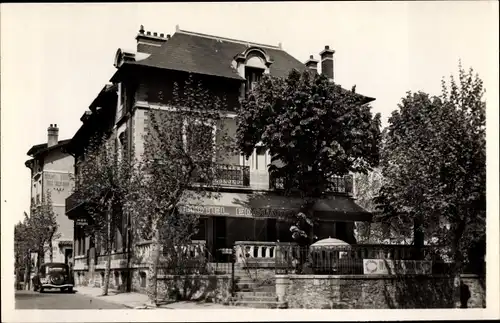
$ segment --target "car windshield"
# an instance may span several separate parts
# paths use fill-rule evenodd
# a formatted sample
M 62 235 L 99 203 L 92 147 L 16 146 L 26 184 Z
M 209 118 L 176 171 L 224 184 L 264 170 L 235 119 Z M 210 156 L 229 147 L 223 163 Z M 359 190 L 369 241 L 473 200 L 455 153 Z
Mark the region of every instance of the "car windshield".
M 51 273 L 63 272 L 67 272 L 67 267 L 63 265 L 53 265 L 49 266 L 45 266 L 45 271 L 44 271 L 46 274 Z

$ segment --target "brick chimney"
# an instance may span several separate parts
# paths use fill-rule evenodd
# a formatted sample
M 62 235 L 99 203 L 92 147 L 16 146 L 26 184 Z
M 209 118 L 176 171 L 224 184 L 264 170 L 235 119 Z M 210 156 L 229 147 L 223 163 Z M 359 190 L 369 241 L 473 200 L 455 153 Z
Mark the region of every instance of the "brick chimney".
M 330 49 L 328 45 L 326 45 L 323 51 L 320 52 L 321 62 L 321 73 L 327 77 L 332 83 L 334 79 L 334 66 L 333 55 L 335 51 Z
M 167 38 L 163 33 L 159 34 L 156 32 L 145 31 L 143 25 L 141 25 L 138 35 L 136 36 L 137 44 L 137 51 L 145 53 L 151 53 L 155 50 L 161 47 L 167 40 L 169 38 L 169 34 Z
M 305 62 L 305 66 L 312 71 L 315 71 L 313 72 L 318 73 L 317 68 L 318 64 L 318 60 L 315 60 L 313 56 L 314 55 L 310 55 L 310 58 Z
M 50 125 L 47 130 L 48 136 L 47 146 L 50 147 L 55 145 L 58 144 L 58 135 L 59 129 L 57 126 L 57 124 L 50 124 Z

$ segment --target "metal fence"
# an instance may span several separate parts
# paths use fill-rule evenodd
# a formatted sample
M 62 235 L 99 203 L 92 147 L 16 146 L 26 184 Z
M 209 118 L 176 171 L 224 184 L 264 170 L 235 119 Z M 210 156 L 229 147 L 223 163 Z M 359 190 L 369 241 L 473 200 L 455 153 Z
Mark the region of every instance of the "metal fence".
M 418 265 L 424 261 L 427 265 L 431 265 L 430 271 L 434 274 L 445 274 L 449 272 L 452 264 L 445 262 L 440 255 L 440 248 L 428 247 L 419 250 L 412 246 L 392 245 L 361 245 L 339 246 L 313 247 L 286 245 L 279 245 L 277 248 L 276 259 L 276 273 L 281 274 L 295 273 L 296 274 L 333 274 L 346 275 L 365 274 L 364 263 L 365 260 L 374 260 L 374 263 L 390 264 L 392 267 L 395 263 L 397 268 L 402 262 L 408 267 Z M 398 268 L 391 269 L 397 271 Z

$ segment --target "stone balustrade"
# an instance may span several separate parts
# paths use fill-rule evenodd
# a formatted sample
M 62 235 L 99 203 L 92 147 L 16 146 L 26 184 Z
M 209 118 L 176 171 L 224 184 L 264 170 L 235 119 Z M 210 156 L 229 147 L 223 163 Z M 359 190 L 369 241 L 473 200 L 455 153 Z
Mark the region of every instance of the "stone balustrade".
M 86 256 L 76 256 L 74 259 L 73 270 L 86 270 L 88 266 L 87 265 L 87 260 Z
M 248 261 L 260 261 L 264 262 L 269 261 L 274 261 L 278 257 L 282 257 L 281 251 L 283 247 L 294 246 L 296 243 L 279 243 L 279 248 L 276 242 L 248 241 L 235 241 L 235 247 L 236 263 L 242 263 Z
M 140 242 L 135 244 L 134 253 L 133 259 L 135 264 L 144 264 L 148 262 L 151 256 L 151 240 Z M 192 240 L 192 244 L 185 246 L 175 246 L 174 248 L 175 252 L 186 252 L 189 256 L 194 257 L 198 257 L 205 254 L 206 248 L 206 240 Z M 163 255 L 168 254 L 168 252 L 164 249 Z

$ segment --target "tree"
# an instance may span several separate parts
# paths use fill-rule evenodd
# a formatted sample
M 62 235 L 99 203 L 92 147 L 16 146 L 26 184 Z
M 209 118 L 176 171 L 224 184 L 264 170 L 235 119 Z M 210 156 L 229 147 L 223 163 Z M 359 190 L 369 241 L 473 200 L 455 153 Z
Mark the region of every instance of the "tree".
M 378 164 L 379 156 L 380 126 L 380 115 L 372 115 L 370 106 L 362 102 L 363 97 L 351 91 L 344 90 L 338 85 L 329 82 L 327 77 L 306 71 L 302 73 L 294 70 L 285 79 L 264 75 L 256 87 L 242 103 L 238 116 L 238 126 L 237 137 L 239 149 L 249 158 L 258 143 L 266 147 L 271 155 L 271 164 L 268 168 L 271 178 L 284 178 L 285 194 L 298 194 L 306 200 L 302 212 L 310 219 L 309 208 L 314 200 L 320 197 L 332 187 L 332 177 L 336 175 L 345 175 L 351 172 L 365 173 Z
M 84 159 L 78 162 L 78 173 L 75 179 L 75 198 L 79 203 L 83 203 L 89 217 L 89 221 L 84 230 L 85 234 L 91 236 L 99 245 L 104 247 L 104 254 L 106 262 L 104 283 L 102 287 L 102 294 L 107 296 L 109 286 L 111 259 L 111 254 L 116 236 L 117 228 L 123 235 L 124 226 L 123 206 L 126 200 L 131 181 L 133 162 L 128 158 L 127 149 L 118 149 L 118 139 L 109 133 L 104 135 L 91 138 L 84 154 Z
M 385 181 L 378 202 L 385 217 L 405 219 L 414 223 L 414 244 L 418 247 L 422 247 L 425 235 L 436 243 L 447 248 L 457 271 L 461 269 L 465 255 L 473 242 L 484 238 L 485 230 L 486 171 L 485 166 L 485 104 L 481 98 L 484 92 L 482 80 L 471 69 L 466 73 L 459 64 L 458 83 L 452 76 L 448 85 L 443 79 L 441 95 L 432 97 L 425 93 L 408 93 L 402 100 L 398 111 L 394 111 L 390 118 L 382 154 L 382 170 Z
M 37 253 L 37 267 L 39 267 L 44 260 L 46 252 L 49 251 L 49 258 L 52 263 L 53 259 L 53 248 L 52 244 L 53 240 L 59 238 L 60 235 L 57 231 L 59 226 L 57 222 L 56 215 L 53 208 L 50 191 L 47 190 L 43 196 L 40 205 L 32 204 L 31 209 L 31 213 L 28 221 L 29 231 L 31 235 L 30 239 L 33 239 L 34 249 Z
M 25 211 L 23 221 L 18 222 L 15 226 L 14 231 L 14 245 L 15 261 L 16 281 L 16 285 L 19 284 L 20 280 L 24 278 L 25 286 L 29 286 L 29 281 L 31 269 L 31 252 L 34 248 L 34 242 L 32 230 L 29 223 L 29 217 Z
M 376 200 L 384 181 L 380 168 L 377 167 L 366 174 L 355 174 L 354 181 L 356 203 L 373 214 L 372 222 L 356 222 L 356 241 L 359 243 L 386 243 L 411 244 L 411 228 L 409 223 L 402 222 L 401 218 L 389 218 L 379 216 L 378 206 Z
M 234 149 L 226 128 L 224 111 L 227 111 L 224 100 L 214 95 L 191 77 L 182 85 L 174 84 L 172 100 L 168 103 L 172 108 L 168 110 L 150 110 L 148 114 L 149 123 L 145 137 L 144 152 L 133 181 L 136 189 L 129 192 L 127 208 L 133 214 L 134 226 L 141 231 L 144 239 L 151 239 L 151 255 L 148 279 L 148 296 L 152 303 L 157 304 L 157 277 L 161 253 L 165 254 L 171 268 L 180 268 L 179 264 L 173 264 L 180 254 L 179 250 L 184 249 L 191 243 L 191 237 L 197 224 L 198 216 L 182 211 L 182 205 L 196 205 L 201 197 L 217 198 L 217 183 L 221 170 L 217 165 L 225 160 Z

